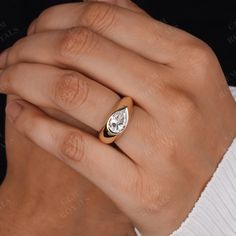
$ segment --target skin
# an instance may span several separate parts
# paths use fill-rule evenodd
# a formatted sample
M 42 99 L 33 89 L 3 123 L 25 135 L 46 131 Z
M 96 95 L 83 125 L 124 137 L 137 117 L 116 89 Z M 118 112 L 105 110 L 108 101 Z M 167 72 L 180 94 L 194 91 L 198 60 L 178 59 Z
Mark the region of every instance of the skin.
M 81 235 L 87 236 L 98 235 L 119 236 L 123 235 L 130 236 L 136 235 L 133 227 L 130 221 L 103 192 L 86 178 L 63 163 L 19 133 L 11 123 L 6 118 L 6 135 L 5 139 L 7 148 L 8 169 L 6 178 L 0 189 L 0 235 L 4 236 L 19 235 L 17 236 L 39 235 L 50 236 L 55 235 L 70 236 Z M 69 124 L 77 127 L 93 135 L 97 135 L 95 131 L 81 122 L 70 117 L 64 113 L 54 109 L 41 107 L 41 109 L 57 119 Z M 14 95 L 8 95 L 8 99 L 7 103 L 21 97 Z M 42 218 L 44 223 L 42 225 Z
M 9 120 L 18 132 L 84 176 L 101 189 L 119 208 L 145 236 L 168 235 L 180 226 L 191 210 L 213 174 L 227 149 L 236 135 L 236 105 L 229 90 L 223 73 L 215 54 L 204 42 L 185 32 L 157 21 L 132 4 L 129 9 L 116 5 L 92 2 L 80 4 L 70 4 L 54 7 L 44 12 L 29 29 L 29 36 L 16 43 L 10 50 L 0 57 L 0 65 L 3 69 L 0 78 L 0 87 L 2 92 L 19 96 L 20 100 L 9 102 L 6 110 Z M 97 137 L 77 126 L 53 119 L 47 109 L 55 109 L 90 127 L 96 132 L 100 131 L 112 108 L 122 96 L 131 96 L 135 102 L 134 111 L 128 126 L 124 133 L 115 142 L 116 146 L 103 144 Z
M 84 235 L 88 236 L 97 235 L 127 235 L 131 236 L 135 235 L 133 227 L 130 221 L 115 205 L 104 193 L 88 180 L 70 168 L 50 154 L 30 141 L 14 129 L 9 120 L 6 120 L 6 139 L 8 163 L 8 170 L 6 179 L 0 189 L 0 233 L 2 236 L 17 235 L 21 236 L 30 235 L 69 235 L 67 236 Z M 59 113 L 49 109 L 47 112 L 61 120 L 70 124 L 75 124 L 71 120 Z M 92 130 L 77 121 L 76 126 L 93 134 Z M 15 96 L 9 96 L 8 102 L 17 97 Z

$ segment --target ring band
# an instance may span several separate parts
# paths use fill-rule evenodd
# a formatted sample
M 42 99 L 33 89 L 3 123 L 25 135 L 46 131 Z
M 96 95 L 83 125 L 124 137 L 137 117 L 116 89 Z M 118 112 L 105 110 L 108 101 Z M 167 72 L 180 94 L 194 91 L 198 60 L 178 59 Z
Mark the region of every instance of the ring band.
M 102 129 L 99 134 L 99 139 L 104 143 L 109 144 L 115 141 L 124 131 L 127 127 L 133 111 L 133 101 L 131 97 L 123 97 L 115 106 L 110 115 L 106 123 Z

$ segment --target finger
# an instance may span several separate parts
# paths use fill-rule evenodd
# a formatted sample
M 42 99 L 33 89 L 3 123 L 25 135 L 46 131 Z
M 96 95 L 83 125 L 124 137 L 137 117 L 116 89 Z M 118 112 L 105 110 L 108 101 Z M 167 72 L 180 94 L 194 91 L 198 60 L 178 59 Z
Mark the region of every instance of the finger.
M 127 0 L 117 0 L 119 1 L 113 0 L 102 0 L 98 1 L 99 0 L 93 2 L 105 2 L 117 5 L 118 6 L 128 9 L 137 13 L 142 14 L 148 16 L 149 16 L 143 9 L 139 8 L 136 4 L 131 1 Z M 37 18 L 33 20 L 28 28 L 27 35 L 30 35 L 36 32 L 36 26 L 38 19 L 39 18 Z M 54 8 L 55 8 L 55 6 L 54 6 L 50 8 L 49 8 L 43 12 L 40 16 L 44 14 L 45 12 L 50 10 Z M 61 4 L 60 7 L 65 6 L 70 4 Z M 82 4 L 80 3 L 76 3 L 76 5 Z M 91 1 L 86 1 L 84 0 L 84 2 L 89 2 Z M 69 3 L 72 4 L 74 5 L 74 3 Z
M 136 4 L 129 0 L 92 0 L 94 1 L 87 0 L 82 1 L 85 2 L 104 2 L 116 5 L 130 10 L 136 12 L 140 14 L 148 15 L 145 11 L 136 5 Z
M 8 67 L 0 76 L 0 91 L 6 93 L 15 94 L 33 104 L 40 107 L 54 109 L 62 112 L 68 115 L 90 127 L 94 130 L 99 131 L 103 128 L 105 122 L 120 98 L 116 93 L 93 80 L 77 72 L 59 69 L 58 68 L 40 64 L 31 64 L 21 63 Z M 150 119 L 148 114 L 142 109 L 134 105 L 134 110 L 128 126 L 124 134 L 119 137 L 115 142 L 121 150 L 129 156 L 138 157 L 135 161 L 142 160 L 140 154 L 144 147 L 143 140 L 144 133 L 140 134 L 140 129 L 137 129 L 137 124 L 143 124 Z M 145 135 L 149 135 L 147 132 Z
M 0 87 L 2 92 L 13 94 L 16 94 L 26 100 L 38 106 L 56 109 L 61 111 L 81 121 L 97 131 L 101 129 L 106 118 L 115 104 L 119 101 L 120 97 L 116 93 L 93 80 L 88 78 L 84 75 L 74 71 L 64 70 L 46 65 L 38 64 L 30 64 L 23 63 L 19 64 L 16 64 L 5 69 L 0 76 Z
M 104 3 L 98 2 L 94 2 L 92 3 L 78 3 L 66 4 L 53 7 L 43 12 L 39 17 L 35 26 L 35 32 L 39 32 L 60 29 L 65 29 L 80 26 L 88 27 L 94 31 L 115 42 L 140 54 L 149 59 L 165 64 L 171 64 L 176 58 L 177 52 L 186 45 L 186 41 L 194 37 L 181 30 L 156 20 L 148 16 L 142 14 L 138 14 L 127 9 Z
M 102 143 L 96 138 L 84 132 L 54 120 L 48 117 L 37 108 L 21 100 L 17 103 L 14 101 L 8 103 L 6 110 L 9 119 L 20 133 L 48 152 L 61 160 L 72 168 L 86 177 L 95 184 L 114 200 L 119 202 L 119 199 L 122 194 L 124 186 L 137 174 L 136 166 L 129 158 L 110 146 Z M 17 107 L 19 103 L 22 107 Z
M 44 32 L 32 35 L 20 40 L 9 50 L 8 59 L 8 65 L 23 62 L 29 62 L 47 64 L 53 65 L 59 67 L 67 67 L 74 70 L 78 70 L 121 95 L 126 96 L 131 96 L 139 106 L 152 112 L 153 104 L 149 101 L 156 100 L 157 92 L 153 89 L 154 83 L 158 83 L 157 87 L 163 83 L 167 73 L 166 66 L 152 62 L 132 52 L 93 32 L 86 28 L 80 27 L 78 28 L 73 28 L 69 30 Z M 157 78 L 162 77 L 162 82 Z

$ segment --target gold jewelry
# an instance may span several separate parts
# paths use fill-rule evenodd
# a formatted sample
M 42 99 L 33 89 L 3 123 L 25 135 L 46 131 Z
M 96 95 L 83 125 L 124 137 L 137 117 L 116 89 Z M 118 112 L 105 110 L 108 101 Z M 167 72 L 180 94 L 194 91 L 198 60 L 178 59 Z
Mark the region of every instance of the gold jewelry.
M 99 139 L 104 143 L 109 144 L 115 141 L 124 131 L 126 129 L 132 114 L 133 110 L 133 101 L 131 97 L 123 97 L 115 106 L 112 111 L 106 123 L 102 129 L 99 134 Z

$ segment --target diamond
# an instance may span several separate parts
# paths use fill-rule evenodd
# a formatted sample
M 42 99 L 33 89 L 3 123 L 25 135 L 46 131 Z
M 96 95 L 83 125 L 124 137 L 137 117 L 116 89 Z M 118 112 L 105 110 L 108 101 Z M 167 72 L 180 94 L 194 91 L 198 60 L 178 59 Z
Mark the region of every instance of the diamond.
M 109 119 L 107 123 L 107 129 L 114 134 L 118 134 L 122 132 L 127 126 L 128 122 L 128 109 L 129 108 L 125 107 L 117 111 L 112 114 Z

